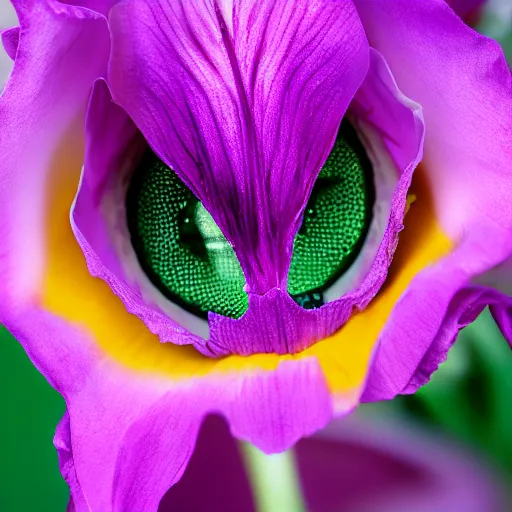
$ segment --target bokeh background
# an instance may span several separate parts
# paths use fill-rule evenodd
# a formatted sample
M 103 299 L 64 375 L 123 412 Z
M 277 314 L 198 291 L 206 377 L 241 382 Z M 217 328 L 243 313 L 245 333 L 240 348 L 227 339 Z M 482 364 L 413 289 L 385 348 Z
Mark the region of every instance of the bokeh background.
M 494 468 L 509 488 L 512 490 L 512 353 L 501 336 L 489 313 L 485 311 L 476 322 L 462 331 L 447 360 L 429 382 L 414 395 L 398 397 L 390 402 L 361 406 L 361 414 L 381 420 L 390 416 L 396 421 L 402 421 L 421 431 L 425 430 L 469 451 Z M 64 412 L 64 402 L 32 365 L 19 344 L 0 325 L 0 390 L 1 404 L 0 425 L 0 512 L 54 512 L 64 510 L 68 499 L 68 490 L 59 473 L 56 453 L 52 441 L 56 425 Z M 510 64 L 512 59 L 512 0 L 490 0 L 476 28 L 483 33 L 499 41 L 505 50 Z M 14 24 L 7 0 L 0 0 L 0 29 Z M 8 64 L 5 56 L 0 54 L 0 70 Z M 4 76 L 0 75 L 0 89 L 4 82 Z

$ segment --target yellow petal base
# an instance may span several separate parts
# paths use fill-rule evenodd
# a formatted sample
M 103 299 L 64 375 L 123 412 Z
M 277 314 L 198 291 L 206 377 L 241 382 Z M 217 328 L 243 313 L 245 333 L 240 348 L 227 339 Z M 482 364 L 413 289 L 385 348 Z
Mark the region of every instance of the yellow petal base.
M 417 273 L 450 251 L 451 243 L 441 230 L 436 222 L 424 170 L 417 169 L 411 191 L 417 198 L 407 215 L 405 230 L 401 233 L 400 241 L 386 284 L 366 309 L 354 315 L 342 329 L 301 353 L 294 355 L 258 354 L 247 357 L 230 356 L 220 359 L 207 358 L 191 347 L 160 343 L 158 337 L 150 333 L 142 321 L 127 312 L 122 303 L 104 282 L 91 276 L 87 269 L 84 257 L 70 227 L 69 212 L 77 188 L 82 162 L 83 149 L 68 139 L 56 158 L 47 191 L 48 201 L 46 268 L 43 297 L 43 306 L 51 312 L 87 330 L 105 355 L 134 372 L 148 372 L 176 380 L 202 376 L 215 372 L 251 372 L 256 369 L 275 370 L 281 361 L 311 357 L 316 357 L 324 371 L 329 388 L 335 394 L 346 394 L 359 389 L 364 381 L 372 351 L 379 334 L 395 303 Z

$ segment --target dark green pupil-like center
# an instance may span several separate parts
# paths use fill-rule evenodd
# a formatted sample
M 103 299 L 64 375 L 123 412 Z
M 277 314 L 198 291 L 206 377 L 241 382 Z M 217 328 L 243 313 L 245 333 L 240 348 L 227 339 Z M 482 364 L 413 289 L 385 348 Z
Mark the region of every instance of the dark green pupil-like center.
M 127 205 L 128 221 L 133 244 L 142 267 L 151 280 L 169 299 L 201 317 L 206 317 L 209 310 L 238 319 L 247 309 L 247 296 L 243 289 L 245 282 L 242 270 L 231 246 L 204 207 L 170 168 L 149 150 L 135 171 L 128 193 Z
M 244 291 L 245 279 L 234 251 L 208 212 L 171 169 L 149 149 L 135 170 L 127 195 L 127 218 L 133 245 L 141 266 L 154 285 L 170 300 L 199 316 L 204 317 L 211 311 L 237 319 L 248 309 L 248 298 Z M 371 165 L 353 128 L 345 121 L 341 127 L 334 147 L 318 177 L 305 210 L 303 221 L 294 241 L 293 253 L 288 279 L 288 292 L 298 304 L 307 309 L 319 307 L 324 303 L 324 291 L 336 281 L 355 260 L 368 231 L 374 199 L 374 191 Z

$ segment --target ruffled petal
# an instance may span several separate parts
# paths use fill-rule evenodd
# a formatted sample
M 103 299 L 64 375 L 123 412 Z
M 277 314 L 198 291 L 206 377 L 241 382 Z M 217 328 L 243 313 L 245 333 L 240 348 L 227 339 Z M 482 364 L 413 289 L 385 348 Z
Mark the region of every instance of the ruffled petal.
M 143 275 L 132 247 L 126 220 L 125 198 L 131 170 L 146 149 L 146 143 L 127 114 L 113 102 L 105 80 L 99 79 L 94 85 L 86 117 L 86 141 L 85 160 L 79 187 L 71 214 L 73 230 L 85 256 L 90 274 L 104 280 L 121 299 L 127 310 L 143 320 L 152 333 L 159 335 L 161 341 L 179 344 L 194 344 L 199 351 L 210 355 L 205 340 L 186 329 L 190 314 L 172 307 L 168 300 L 164 299 L 166 310 L 151 302 L 151 297 L 144 295 L 132 273 L 137 272 Z M 181 322 L 174 321 L 173 316 Z
M 293 240 L 299 225 L 301 213 L 317 175 L 333 144 L 342 116 L 365 74 L 368 64 L 368 48 L 365 37 L 351 2 L 257 2 L 249 0 L 224 5 L 216 0 L 205 0 L 200 2 L 154 2 L 150 5 L 128 0 L 114 7 L 110 16 L 113 38 L 113 50 L 108 77 L 114 99 L 127 111 L 159 157 L 169 164 L 202 202 L 233 246 L 244 271 L 249 292 L 262 294 L 276 287 L 285 288 Z
M 379 345 L 368 384 L 366 399 L 389 398 L 405 390 L 413 392 L 414 372 L 425 375 L 439 364 L 459 330 L 466 322 L 461 315 L 455 322 L 451 314 L 456 310 L 462 315 L 468 307 L 474 312 L 485 307 L 488 295 L 472 294 L 472 282 L 480 275 L 505 261 L 512 252 L 512 212 L 509 195 L 512 185 L 512 172 L 509 163 L 512 157 L 512 78 L 499 46 L 467 27 L 441 0 L 431 0 L 411 9 L 406 2 L 396 2 L 392 10 L 376 2 L 360 1 L 356 3 L 371 44 L 384 54 L 403 92 L 422 105 L 427 129 L 423 165 L 434 203 L 436 217 L 444 231 L 453 241 L 455 248 L 450 255 L 416 277 L 398 302 L 380 336 Z M 437 354 L 432 360 L 427 354 Z

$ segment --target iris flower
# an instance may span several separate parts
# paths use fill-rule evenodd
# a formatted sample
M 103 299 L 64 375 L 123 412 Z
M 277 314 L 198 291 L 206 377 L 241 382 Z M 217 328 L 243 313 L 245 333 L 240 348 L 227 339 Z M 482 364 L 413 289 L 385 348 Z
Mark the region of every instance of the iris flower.
M 2 41 L 15 66 L 0 99 L 0 320 L 18 339 L 37 368 L 62 395 L 68 408 L 55 436 L 62 474 L 71 488 L 71 511 L 155 511 L 166 490 L 180 479 L 192 454 L 203 417 L 213 411 L 225 416 L 234 437 L 250 442 L 268 453 L 279 452 L 353 410 L 362 401 L 377 401 L 416 391 L 444 359 L 459 330 L 489 306 L 506 339 L 512 340 L 511 258 L 512 252 L 511 75 L 498 44 L 471 30 L 444 1 L 292 0 L 123 0 L 22 0 L 14 2 L 21 26 L 2 32 Z

